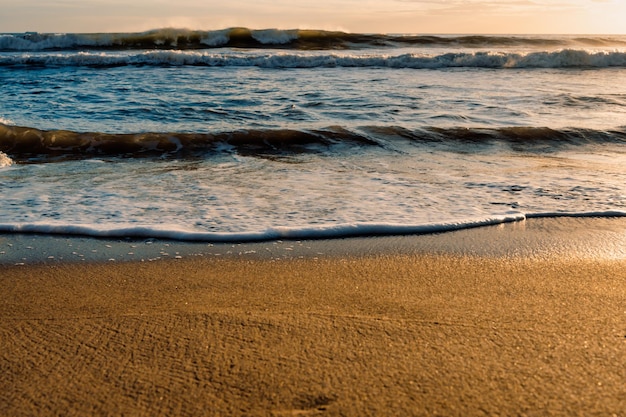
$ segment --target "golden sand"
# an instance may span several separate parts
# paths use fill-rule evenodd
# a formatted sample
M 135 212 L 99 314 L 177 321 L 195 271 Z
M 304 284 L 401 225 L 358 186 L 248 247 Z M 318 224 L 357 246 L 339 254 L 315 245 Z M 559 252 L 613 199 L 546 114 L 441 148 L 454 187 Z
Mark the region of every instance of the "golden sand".
M 0 415 L 7 416 L 103 416 L 334 415 L 573 415 L 624 416 L 626 406 L 626 260 L 534 259 L 424 254 L 380 255 L 281 260 L 191 259 L 150 262 L 68 264 L 4 267 L 0 270 Z

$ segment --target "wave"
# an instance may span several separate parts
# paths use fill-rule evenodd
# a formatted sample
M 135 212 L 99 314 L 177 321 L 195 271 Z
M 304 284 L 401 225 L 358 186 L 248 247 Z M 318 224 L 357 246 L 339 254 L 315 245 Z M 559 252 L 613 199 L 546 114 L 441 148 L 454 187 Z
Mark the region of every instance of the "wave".
M 0 124 L 0 150 L 10 162 L 37 159 L 52 161 L 90 158 L 104 156 L 131 157 L 135 158 L 174 155 L 178 156 L 225 152 L 261 157 L 286 154 L 331 152 L 336 146 L 359 147 L 372 146 L 392 149 L 401 143 L 436 145 L 469 151 L 493 144 L 505 144 L 515 151 L 526 152 L 530 151 L 547 152 L 569 146 L 610 143 L 626 143 L 626 128 L 607 130 L 581 129 L 554 129 L 542 127 L 462 128 L 449 128 L 427 127 L 412 129 L 399 126 L 366 126 L 356 129 L 333 126 L 323 129 L 301 130 L 290 129 L 244 130 L 209 133 L 180 133 L 172 132 L 132 133 L 76 132 L 64 130 L 42 130 L 29 127 L 9 126 Z
M 282 69 L 291 68 L 374 68 L 419 69 L 476 68 L 496 69 L 571 68 L 595 68 L 626 67 L 626 52 L 592 52 L 581 50 L 565 49 L 561 51 L 521 53 L 493 52 L 448 53 L 437 55 L 412 54 L 390 55 L 373 54 L 361 55 L 333 53 L 327 54 L 283 53 L 215 53 L 192 51 L 147 51 L 133 54 L 96 52 L 21 54 L 0 55 L 0 67 L 95 67 L 158 66 L 252 67 Z
M 445 46 L 466 48 L 513 47 L 550 47 L 554 48 L 575 46 L 590 47 L 615 47 L 626 46 L 626 38 L 619 36 L 558 37 L 506 36 L 488 36 L 478 35 L 456 36 L 363 34 L 334 31 L 312 30 L 299 29 L 287 30 L 272 29 L 256 30 L 245 28 L 233 28 L 209 31 L 168 28 L 163 28 L 139 33 L 101 33 L 85 34 L 63 33 L 38 33 L 34 32 L 0 35 L 0 51 L 29 51 L 95 49 L 101 50 L 116 49 L 200 49 L 228 47 L 233 48 L 274 48 L 308 50 L 402 47 L 438 47 Z
M 515 212 L 478 219 L 445 223 L 419 224 L 358 223 L 327 226 L 295 228 L 278 227 L 256 232 L 205 232 L 182 229 L 165 229 L 157 227 L 139 227 L 135 226 L 111 228 L 83 225 L 33 223 L 29 224 L 0 224 L 0 233 L 81 236 L 101 238 L 161 239 L 194 242 L 232 243 L 259 242 L 285 239 L 290 240 L 336 239 L 371 236 L 415 235 L 441 233 L 521 221 L 531 218 L 584 217 L 599 217 L 603 218 L 626 217 L 626 211 L 608 211 L 606 212 L 573 212 L 535 213 L 527 214 Z
M 13 163 L 12 159 L 2 152 L 0 152 L 0 168 L 11 166 Z

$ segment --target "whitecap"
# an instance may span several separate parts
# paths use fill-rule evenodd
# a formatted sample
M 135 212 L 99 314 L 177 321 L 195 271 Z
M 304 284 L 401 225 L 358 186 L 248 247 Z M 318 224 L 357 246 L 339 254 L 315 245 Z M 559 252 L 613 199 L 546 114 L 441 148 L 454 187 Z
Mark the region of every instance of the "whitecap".
M 4 153 L 0 151 L 0 168 L 11 166 L 13 164 L 13 160 L 7 155 Z
M 298 37 L 298 32 L 294 30 L 293 31 L 289 31 L 273 29 L 267 29 L 265 30 L 256 30 L 252 32 L 252 37 L 261 43 L 265 45 L 276 45 L 287 44 L 297 39 Z

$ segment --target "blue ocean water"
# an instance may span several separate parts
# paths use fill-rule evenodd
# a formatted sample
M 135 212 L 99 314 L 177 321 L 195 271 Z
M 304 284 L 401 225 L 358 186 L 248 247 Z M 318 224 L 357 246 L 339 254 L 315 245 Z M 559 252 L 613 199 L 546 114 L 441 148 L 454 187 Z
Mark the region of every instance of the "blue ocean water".
M 339 32 L 230 29 L 219 31 L 161 30 L 142 33 L 112 34 L 0 34 L 0 232 L 72 233 L 99 236 L 146 236 L 209 241 L 228 241 L 430 232 L 550 215 L 626 215 L 626 36 L 441 36 L 348 34 Z

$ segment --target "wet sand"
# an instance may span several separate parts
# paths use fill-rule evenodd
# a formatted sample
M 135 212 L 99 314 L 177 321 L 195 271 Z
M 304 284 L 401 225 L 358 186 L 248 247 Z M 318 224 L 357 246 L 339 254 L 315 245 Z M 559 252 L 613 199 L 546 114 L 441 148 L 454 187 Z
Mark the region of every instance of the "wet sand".
M 172 242 L 180 257 L 153 261 L 61 261 L 45 258 L 46 262 L 0 265 L 0 415 L 14 416 L 135 415 L 139 416 L 272 415 L 575 415 L 622 416 L 626 411 L 626 262 L 619 245 L 626 232 L 625 220 L 530 220 L 524 227 L 484 228 L 427 237 L 294 243 L 289 251 L 280 245 L 273 256 L 260 256 L 262 246 L 228 254 L 185 252 Z M 20 238 L 3 236 L 5 247 L 16 248 Z M 105 243 L 123 253 L 127 243 Z

